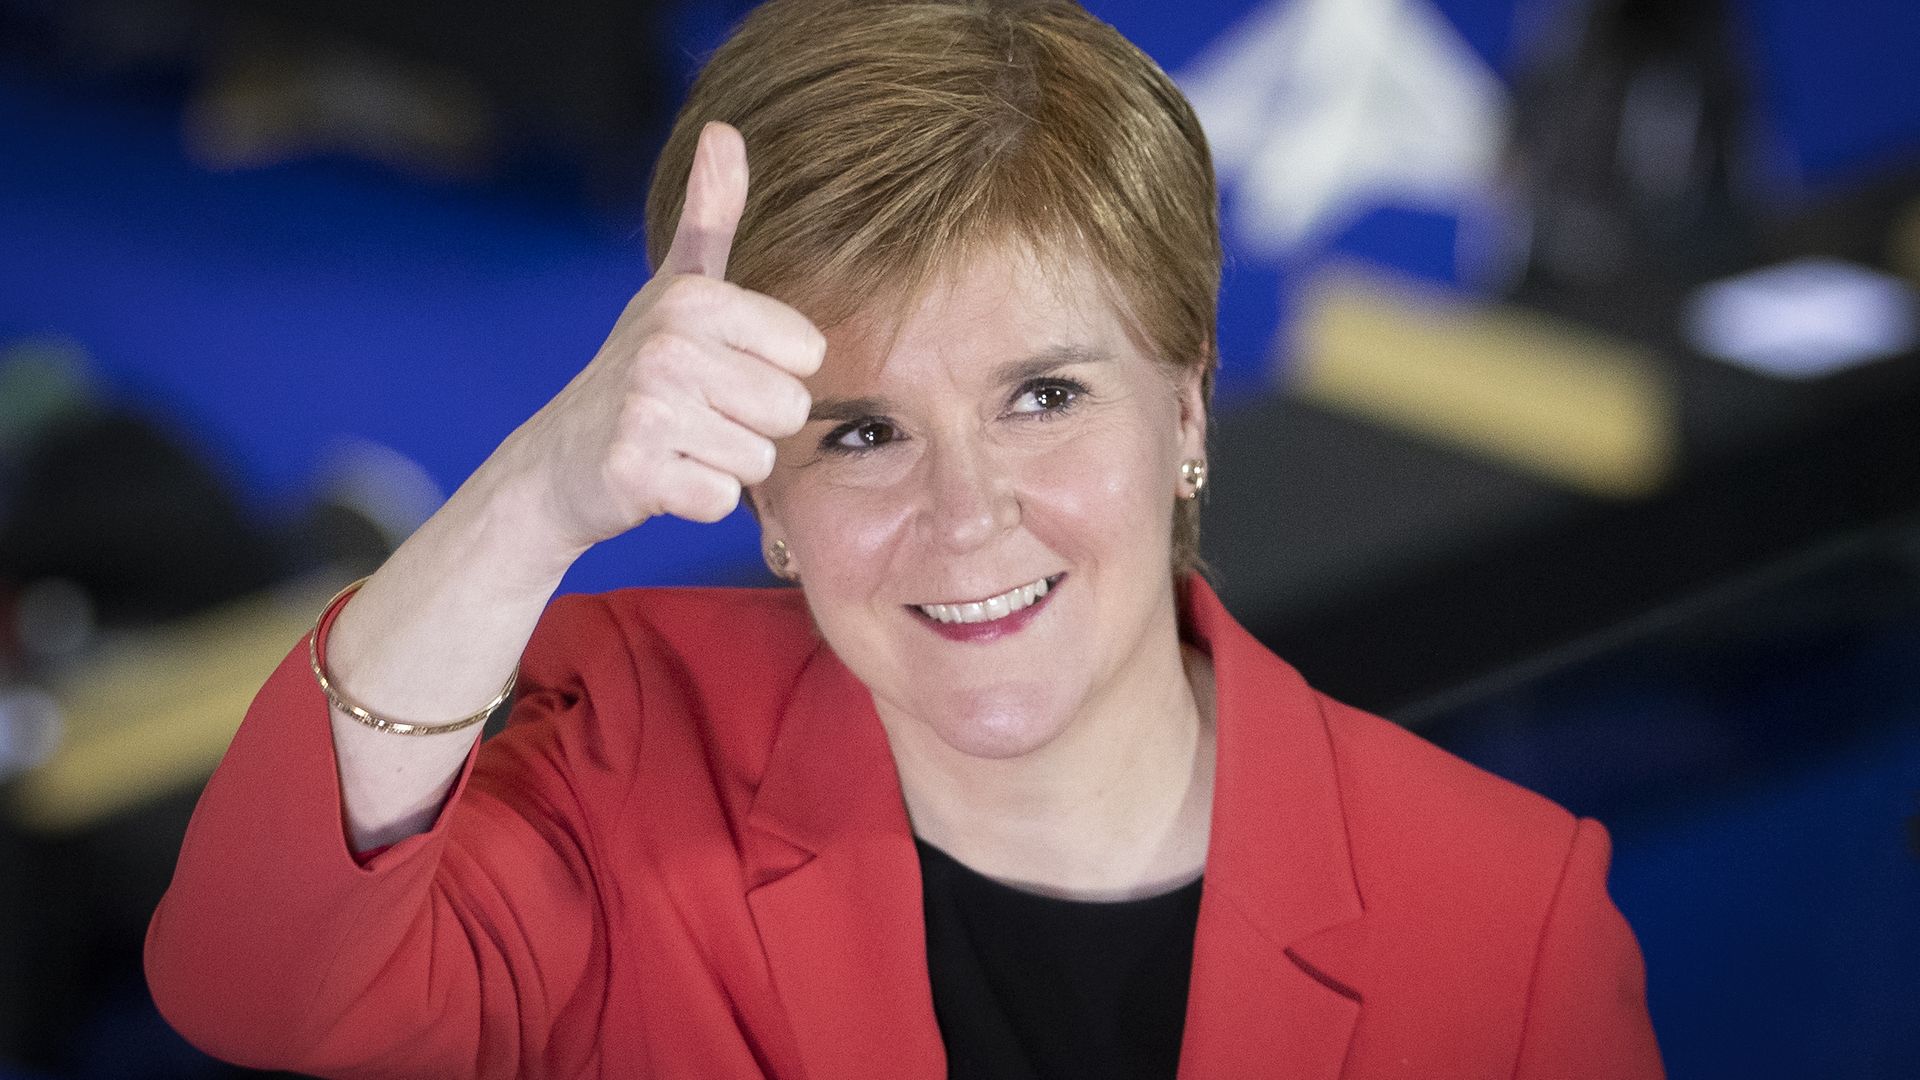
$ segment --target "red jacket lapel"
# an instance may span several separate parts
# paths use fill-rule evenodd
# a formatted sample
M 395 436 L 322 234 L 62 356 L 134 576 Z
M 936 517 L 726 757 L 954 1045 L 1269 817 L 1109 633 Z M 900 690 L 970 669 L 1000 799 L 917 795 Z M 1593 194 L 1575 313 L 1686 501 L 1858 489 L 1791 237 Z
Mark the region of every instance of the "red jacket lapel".
M 1305 957 L 1314 935 L 1359 920 L 1363 908 L 1353 872 L 1329 737 L 1316 696 L 1300 677 L 1237 624 L 1202 580 L 1189 579 L 1188 632 L 1213 658 L 1217 701 L 1217 764 L 1213 814 L 1180 1071 L 1181 1080 L 1220 1080 L 1239 1077 L 1333 1078 L 1341 1072 L 1360 1007 L 1359 991 L 1344 973 L 1315 966 Z
M 749 905 L 808 1076 L 821 1080 L 874 1077 L 938 1080 L 946 1076 L 945 1056 L 931 1001 L 918 861 L 891 753 L 867 689 L 822 645 L 805 668 L 784 714 L 768 766 L 748 818 Z

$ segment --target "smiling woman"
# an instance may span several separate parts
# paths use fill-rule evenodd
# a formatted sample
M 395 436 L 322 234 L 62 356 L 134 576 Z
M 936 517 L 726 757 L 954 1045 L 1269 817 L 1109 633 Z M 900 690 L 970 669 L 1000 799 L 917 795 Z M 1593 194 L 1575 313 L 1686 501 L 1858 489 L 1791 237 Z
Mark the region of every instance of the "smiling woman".
M 776 0 L 753 13 L 702 74 L 666 148 L 649 208 L 658 269 L 575 380 L 525 423 L 374 576 L 335 599 L 261 692 L 202 801 L 147 943 L 150 982 L 166 1016 L 204 1048 L 237 1061 L 331 1076 L 1119 1077 L 1658 1076 L 1636 942 L 1605 893 L 1606 832 L 1313 690 L 1230 619 L 1195 569 L 1220 258 L 1210 165 L 1193 113 L 1164 74 L 1110 29 L 1066 0 Z M 745 498 L 760 520 L 769 566 L 797 590 L 636 590 L 549 602 L 566 567 L 590 546 L 662 514 L 716 521 Z M 479 746 L 477 723 L 518 684 L 506 732 Z
M 787 541 L 813 619 L 838 656 L 869 690 L 891 743 L 914 832 L 966 865 L 998 879 L 1067 896 L 1125 897 L 1152 893 L 1197 877 L 1205 863 L 1213 736 L 1188 677 L 1179 639 L 1175 589 L 1168 578 L 1175 508 L 1191 490 L 1178 466 L 1204 455 L 1205 412 L 1198 370 L 1174 378 L 1137 344 L 1095 270 L 1078 259 L 1046 267 L 1029 248 L 992 246 L 926 282 L 915 303 L 880 327 L 856 318 L 828 331 L 828 361 L 809 384 L 821 400 L 863 402 L 861 416 L 812 424 L 783 442 L 772 474 L 754 490 L 763 529 Z

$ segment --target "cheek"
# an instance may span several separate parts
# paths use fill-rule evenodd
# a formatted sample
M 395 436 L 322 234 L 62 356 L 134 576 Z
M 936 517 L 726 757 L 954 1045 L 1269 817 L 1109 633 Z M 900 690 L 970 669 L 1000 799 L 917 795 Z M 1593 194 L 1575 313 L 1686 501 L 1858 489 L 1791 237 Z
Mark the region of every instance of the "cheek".
M 789 542 L 802 557 L 802 580 L 827 595 L 862 594 L 869 591 L 885 562 L 884 555 L 896 542 L 908 519 L 907 509 L 897 497 L 873 488 L 851 488 L 806 477 L 783 487 L 782 518 L 790 535 Z
M 1032 457 L 1024 471 L 1022 486 L 1030 523 L 1043 538 L 1061 545 L 1110 544 L 1115 538 L 1139 541 L 1171 525 L 1173 486 L 1167 478 L 1174 467 L 1166 462 L 1166 440 L 1149 437 L 1143 430 L 1114 428 L 1092 431 Z M 1056 539 L 1049 532 L 1063 534 Z

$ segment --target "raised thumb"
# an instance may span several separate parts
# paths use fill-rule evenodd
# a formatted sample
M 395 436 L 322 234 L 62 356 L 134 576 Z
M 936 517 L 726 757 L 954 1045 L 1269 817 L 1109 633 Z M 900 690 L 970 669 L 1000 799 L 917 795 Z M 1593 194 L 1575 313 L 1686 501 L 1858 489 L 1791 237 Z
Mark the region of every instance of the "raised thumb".
M 744 140 L 739 131 L 726 123 L 708 122 L 701 131 L 687 181 L 685 197 L 672 242 L 658 272 L 665 274 L 695 274 L 723 279 L 733 239 L 747 199 L 748 169 Z

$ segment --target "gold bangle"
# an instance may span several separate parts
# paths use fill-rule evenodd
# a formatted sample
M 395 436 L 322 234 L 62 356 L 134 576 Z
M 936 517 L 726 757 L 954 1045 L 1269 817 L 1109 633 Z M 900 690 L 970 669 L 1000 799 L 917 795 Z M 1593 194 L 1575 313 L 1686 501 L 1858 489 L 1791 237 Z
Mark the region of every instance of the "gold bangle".
M 407 723 L 381 717 L 345 699 L 335 688 L 325 672 L 323 641 L 346 600 L 370 579 L 363 577 L 349 584 L 334 595 L 323 609 L 309 636 L 309 655 L 311 668 L 321 690 L 335 708 L 360 723 L 379 731 L 401 735 L 429 735 L 455 732 L 484 721 L 511 696 L 517 680 L 517 668 L 508 678 L 499 693 L 479 711 L 454 722 L 430 725 Z

